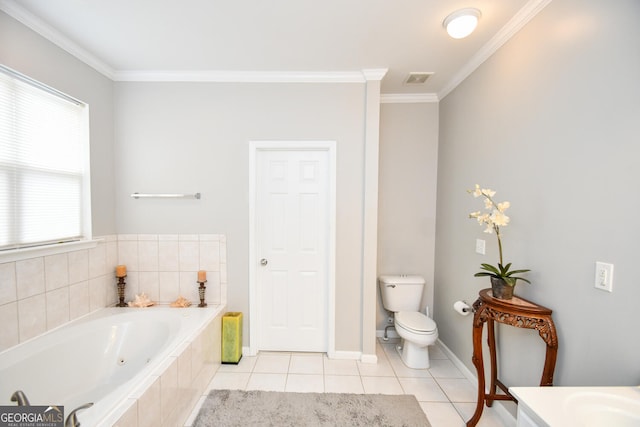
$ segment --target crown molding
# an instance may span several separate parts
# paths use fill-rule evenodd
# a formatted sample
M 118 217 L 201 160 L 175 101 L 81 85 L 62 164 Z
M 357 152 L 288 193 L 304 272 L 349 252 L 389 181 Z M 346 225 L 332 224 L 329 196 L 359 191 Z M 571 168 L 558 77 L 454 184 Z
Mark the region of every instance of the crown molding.
M 438 103 L 439 101 L 438 95 L 434 93 L 413 93 L 401 94 L 395 93 L 397 94 L 381 94 L 381 104 L 404 103 Z
M 471 74 L 485 61 L 490 57 L 509 40 L 526 24 L 553 0 L 531 0 L 520 9 L 505 25 L 500 31 L 493 36 L 453 77 L 438 94 L 438 98 L 442 100 Z
M 383 68 L 379 69 L 364 69 L 362 70 L 362 74 L 367 81 L 381 81 L 384 77 L 388 71 L 388 69 L 386 68 Z
M 57 30 L 29 12 L 13 0 L 0 0 L 0 9 L 15 19 L 72 55 L 113 81 L 114 69 L 104 62 L 62 34 Z
M 113 81 L 124 82 L 208 82 L 259 83 L 362 83 L 366 81 L 365 71 L 323 72 L 295 71 L 230 71 L 208 70 L 175 71 L 167 70 L 157 70 L 153 71 L 116 71 L 113 76 Z

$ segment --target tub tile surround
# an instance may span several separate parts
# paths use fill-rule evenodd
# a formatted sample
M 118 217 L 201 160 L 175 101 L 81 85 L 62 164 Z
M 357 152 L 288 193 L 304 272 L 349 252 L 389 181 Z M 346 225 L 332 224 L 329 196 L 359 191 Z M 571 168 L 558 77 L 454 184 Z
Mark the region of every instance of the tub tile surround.
M 99 427 L 115 426 L 120 427 L 153 427 L 164 426 L 169 427 L 182 426 L 185 422 L 221 364 L 221 320 L 223 312 L 221 312 L 198 332 L 192 340 L 184 342 L 156 371 L 145 383 L 140 385 L 130 398 L 113 411 L 110 416 L 101 423 Z
M 194 303 L 199 302 L 198 289 L 196 278 L 198 269 L 207 271 L 206 300 L 213 304 L 222 304 L 226 299 L 227 271 L 226 264 L 226 236 L 215 234 L 190 234 L 186 235 L 170 234 L 153 235 L 149 234 L 125 234 L 118 236 L 118 264 L 127 265 L 126 292 L 126 301 L 130 300 L 142 292 L 146 293 L 151 300 L 166 303 L 171 302 L 182 296 Z
M 222 234 L 122 234 L 96 237 L 99 242 L 95 248 L 33 258 L 0 264 L 0 321 L 3 326 L 0 336 L 0 352 L 99 309 L 114 305 L 117 301 L 116 280 L 114 276 L 115 266 L 119 264 L 127 264 L 126 301 L 134 299 L 135 295 L 144 292 L 154 301 L 167 304 L 182 295 L 196 305 L 199 301 L 196 279 L 198 269 L 207 271 L 206 301 L 211 304 L 226 304 L 227 270 L 226 236 Z

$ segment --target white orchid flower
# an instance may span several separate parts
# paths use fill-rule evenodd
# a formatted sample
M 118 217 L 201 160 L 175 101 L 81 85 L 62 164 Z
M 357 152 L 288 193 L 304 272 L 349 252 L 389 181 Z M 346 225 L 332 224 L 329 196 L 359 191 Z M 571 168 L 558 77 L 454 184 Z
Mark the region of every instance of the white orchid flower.
M 527 269 L 517 270 L 511 269 L 511 263 L 503 265 L 503 255 L 500 228 L 508 225 L 510 218 L 504 213 L 510 206 L 510 202 L 506 201 L 497 203 L 493 200 L 496 192 L 490 189 L 483 189 L 476 183 L 474 190 L 466 190 L 476 198 L 482 196 L 484 197 L 484 207 L 487 212 L 477 211 L 469 214 L 469 218 L 473 218 L 477 220 L 480 225 L 486 225 L 484 232 L 491 234 L 495 231 L 498 243 L 499 257 L 498 267 L 487 264 L 482 264 L 482 271 L 475 274 L 476 277 L 485 276 L 489 276 L 501 278 L 506 281 L 511 281 L 513 287 L 518 279 L 530 283 L 526 278 L 514 276 L 512 275 L 530 271 Z
M 498 203 L 497 208 L 500 212 L 503 212 L 510 207 L 510 202 L 506 201 L 500 203 Z

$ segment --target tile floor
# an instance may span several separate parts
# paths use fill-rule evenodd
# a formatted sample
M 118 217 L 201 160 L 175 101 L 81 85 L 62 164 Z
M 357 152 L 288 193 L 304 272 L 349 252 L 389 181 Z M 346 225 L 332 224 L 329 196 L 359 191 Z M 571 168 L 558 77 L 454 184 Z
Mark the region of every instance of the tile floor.
M 379 341 L 377 348 L 378 364 L 368 364 L 352 360 L 331 360 L 325 354 L 311 353 L 286 353 L 262 352 L 257 356 L 244 356 L 238 365 L 221 365 L 204 394 L 213 389 L 265 390 L 296 392 L 314 392 L 408 394 L 415 395 L 433 427 L 463 427 L 475 410 L 476 388 L 448 358 L 438 346 L 430 347 L 431 368 L 422 370 L 409 369 L 405 366 L 395 348 L 397 341 L 387 342 Z M 495 408 L 485 408 L 478 427 L 513 427 L 516 423 L 503 420 Z M 191 425 L 203 400 L 203 396 L 184 427 Z

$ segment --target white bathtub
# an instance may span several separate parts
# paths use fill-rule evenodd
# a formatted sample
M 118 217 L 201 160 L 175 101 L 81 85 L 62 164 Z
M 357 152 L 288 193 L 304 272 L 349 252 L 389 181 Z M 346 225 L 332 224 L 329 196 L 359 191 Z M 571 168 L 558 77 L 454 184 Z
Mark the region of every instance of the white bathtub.
M 205 327 L 211 329 L 213 322 L 221 313 L 223 307 L 217 306 L 202 308 L 172 308 L 166 307 L 138 308 L 106 308 L 43 335 L 0 353 L 0 405 L 15 405 L 9 400 L 14 391 L 22 390 L 33 405 L 64 405 L 65 417 L 76 407 L 92 401 L 95 406 L 78 412 L 78 418 L 84 427 L 113 424 L 140 397 L 155 378 L 159 378 L 167 367 L 188 349 L 191 358 L 191 343 L 197 340 L 198 360 L 204 360 L 202 345 Z M 196 377 L 197 372 L 189 372 L 190 380 Z

